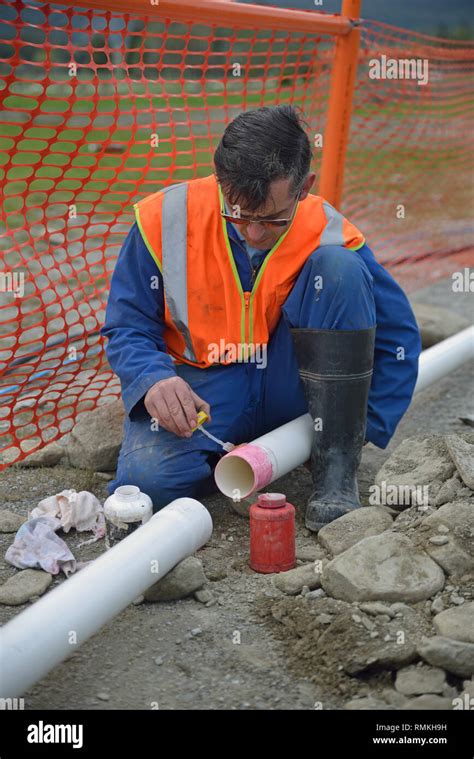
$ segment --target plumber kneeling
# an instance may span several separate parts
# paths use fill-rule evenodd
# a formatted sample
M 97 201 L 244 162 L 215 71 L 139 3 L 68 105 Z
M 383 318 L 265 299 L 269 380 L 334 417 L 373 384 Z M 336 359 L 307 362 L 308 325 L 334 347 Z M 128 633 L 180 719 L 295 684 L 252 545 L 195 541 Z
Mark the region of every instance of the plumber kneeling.
M 193 432 L 200 409 L 211 417 L 204 427 L 218 440 L 247 443 L 309 411 L 315 422 L 311 458 L 313 491 L 306 508 L 306 526 L 314 531 L 360 505 L 356 475 L 365 441 L 385 449 L 409 404 L 416 384 L 421 341 L 415 318 L 404 292 L 375 257 L 361 231 L 323 198 L 310 192 L 317 176 L 311 171 L 312 149 L 303 120 L 294 106 L 282 105 L 241 112 L 225 129 L 214 155 L 214 171 L 208 176 L 171 184 L 134 204 L 136 219 L 122 247 L 114 270 L 102 334 L 108 339 L 106 353 L 111 366 L 120 379 L 126 416 L 116 478 L 109 486 L 110 492 L 120 485 L 133 484 L 152 497 L 154 512 L 180 496 L 201 497 L 214 490 L 213 468 L 224 452 L 218 441 Z

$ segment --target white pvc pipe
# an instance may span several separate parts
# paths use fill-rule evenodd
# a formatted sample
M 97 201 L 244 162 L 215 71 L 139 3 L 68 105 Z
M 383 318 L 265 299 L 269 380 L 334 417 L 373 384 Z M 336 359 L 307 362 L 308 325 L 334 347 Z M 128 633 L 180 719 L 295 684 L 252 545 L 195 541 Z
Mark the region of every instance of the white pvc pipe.
M 202 504 L 192 498 L 180 498 L 169 504 L 118 544 L 72 576 L 5 625 L 0 631 L 0 696 L 5 699 L 19 696 L 81 645 L 107 622 L 124 609 L 148 588 L 169 572 L 174 566 L 204 545 L 212 535 L 212 518 Z
M 313 429 L 313 421 L 308 413 L 293 420 L 248 444 L 237 447 L 218 461 L 214 473 L 216 485 L 222 493 L 236 501 L 243 499 L 292 470 L 310 458 Z
M 216 485 L 221 492 L 235 501 L 248 497 L 298 466 L 305 463 L 310 457 L 313 432 L 313 422 L 310 415 L 306 414 L 245 445 L 238 446 L 219 461 L 214 472 Z M 474 356 L 474 328 L 472 326 L 422 352 L 419 361 L 419 373 L 414 393 L 424 389 Z
M 465 362 L 474 357 L 474 326 L 470 326 L 456 334 L 422 352 L 419 362 L 419 373 L 414 392 L 419 392 L 459 367 Z

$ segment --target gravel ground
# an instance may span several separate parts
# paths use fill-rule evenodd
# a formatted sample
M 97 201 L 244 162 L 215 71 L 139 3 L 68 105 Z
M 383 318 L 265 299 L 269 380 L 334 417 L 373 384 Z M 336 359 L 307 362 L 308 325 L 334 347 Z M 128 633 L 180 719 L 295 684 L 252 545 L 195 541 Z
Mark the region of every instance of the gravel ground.
M 319 702 L 324 708 L 337 709 L 355 695 L 373 695 L 392 684 L 393 678 L 389 672 L 376 672 L 357 677 L 342 676 L 336 668 L 317 668 L 294 655 L 294 639 L 275 634 L 274 625 L 261 610 L 272 600 L 285 598 L 273 585 L 272 577 L 254 573 L 248 566 L 249 521 L 234 512 L 228 500 L 218 495 L 203 500 L 214 520 L 214 533 L 208 544 L 196 554 L 201 560 L 216 602 L 208 607 L 191 598 L 175 602 L 131 605 L 24 695 L 26 709 L 151 709 L 273 709 L 314 709 Z M 474 365 L 468 363 L 415 398 L 386 451 L 366 445 L 359 474 L 362 500 L 366 499 L 376 471 L 402 439 L 414 434 L 455 432 L 467 429 L 458 418 L 472 412 Z M 106 496 L 106 482 L 94 473 L 59 467 L 48 469 L 23 469 L 13 466 L 0 475 L 0 506 L 25 515 L 40 499 L 67 488 L 91 490 L 102 502 Z M 315 544 L 315 537 L 304 528 L 304 504 L 310 492 L 310 475 L 302 466 L 272 486 L 275 491 L 284 492 L 297 509 L 297 544 L 299 552 Z M 471 307 L 466 293 L 453 296 L 450 278 L 415 294 L 413 299 L 443 305 L 467 316 Z M 92 559 L 104 550 L 102 542 L 76 549 L 83 538 L 74 534 L 66 539 L 78 561 Z M 4 582 L 17 571 L 2 559 L 13 535 L 0 535 L 0 582 Z M 26 607 L 0 606 L 0 620 L 2 624 Z M 64 581 L 55 577 L 54 584 Z

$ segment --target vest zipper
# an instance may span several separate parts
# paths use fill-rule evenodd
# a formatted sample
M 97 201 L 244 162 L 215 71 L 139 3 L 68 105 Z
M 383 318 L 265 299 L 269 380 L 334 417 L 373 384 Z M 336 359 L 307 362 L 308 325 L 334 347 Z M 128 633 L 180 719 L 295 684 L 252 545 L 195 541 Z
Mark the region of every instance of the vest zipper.
M 245 351 L 245 360 L 249 359 L 248 358 L 248 348 L 250 327 L 249 318 L 249 313 L 250 299 L 252 293 L 248 291 L 244 291 L 243 294 L 244 298 L 245 314 L 245 336 L 244 334 L 245 348 L 242 349 Z

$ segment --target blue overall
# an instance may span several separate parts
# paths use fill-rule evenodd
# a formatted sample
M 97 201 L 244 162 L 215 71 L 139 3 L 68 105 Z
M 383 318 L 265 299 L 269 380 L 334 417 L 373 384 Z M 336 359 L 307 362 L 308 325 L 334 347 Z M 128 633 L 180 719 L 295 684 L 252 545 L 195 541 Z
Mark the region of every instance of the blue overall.
M 319 247 L 307 259 L 283 307 L 282 316 L 268 344 L 266 361 L 215 366 L 205 369 L 174 363 L 163 340 L 164 312 L 162 277 L 135 223 L 122 246 L 112 278 L 105 323 L 100 333 L 108 338 L 106 353 L 111 366 L 120 379 L 126 414 L 123 439 L 115 480 L 109 483 L 110 494 L 118 485 L 135 484 L 152 498 L 155 512 L 179 496 L 201 497 L 214 489 L 212 471 L 223 452 L 221 447 L 197 430 L 190 438 L 179 437 L 163 429 L 155 430 L 143 402 L 146 391 L 159 380 L 179 375 L 211 406 L 212 421 L 205 426 L 216 438 L 236 444 L 250 441 L 307 412 L 307 407 L 292 343 L 290 327 L 355 330 L 376 327 L 373 379 L 369 395 L 366 439 L 384 449 L 410 402 L 416 382 L 421 345 L 418 327 L 405 294 L 389 273 L 379 264 L 366 243 L 356 252 L 334 245 Z M 261 265 L 267 250 L 249 260 L 249 253 L 232 223 L 228 222 L 227 229 L 243 290 L 251 291 L 252 265 Z M 315 291 L 315 279 L 322 276 L 324 287 Z M 158 279 L 158 287 L 149 287 L 153 277 Z

